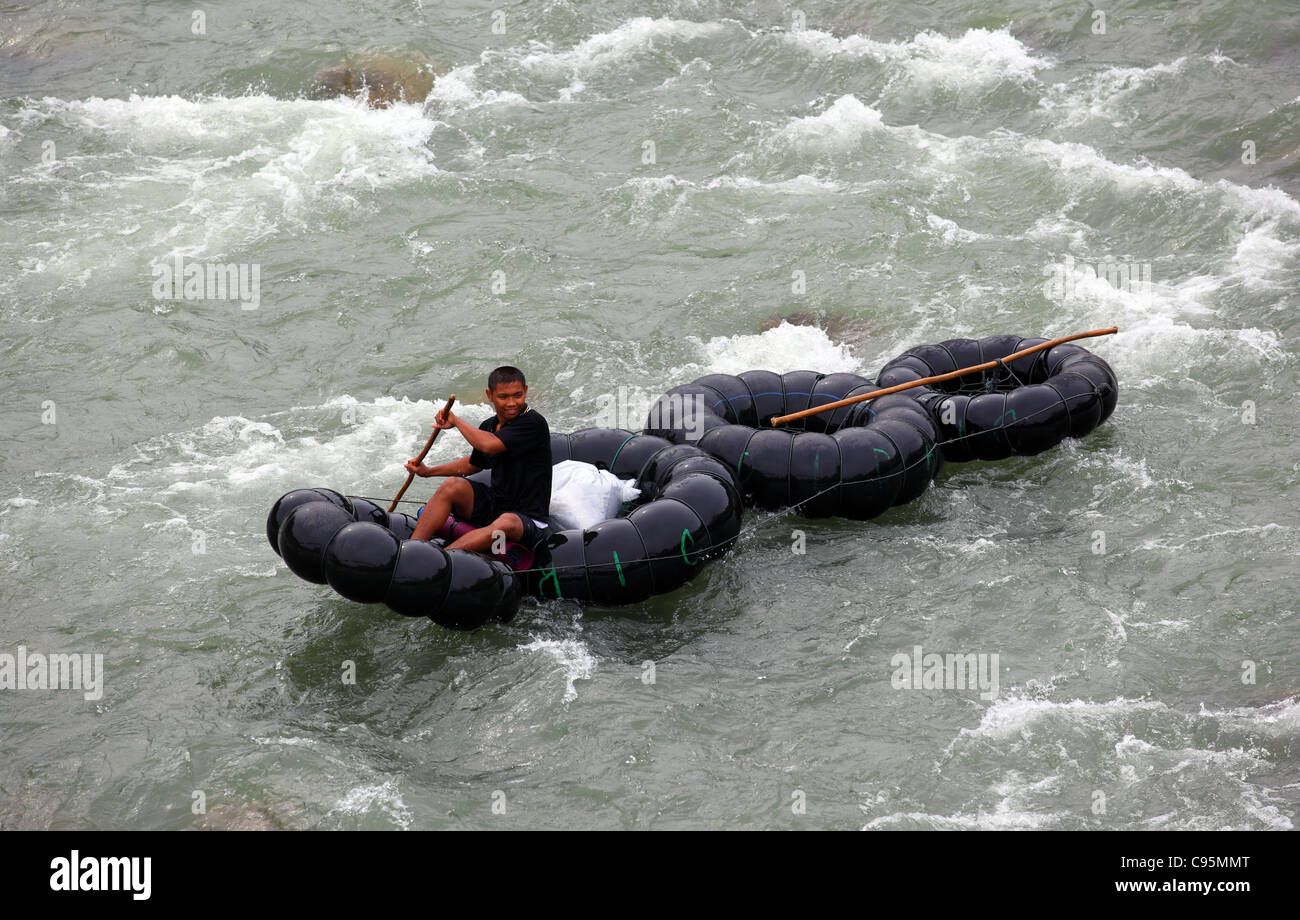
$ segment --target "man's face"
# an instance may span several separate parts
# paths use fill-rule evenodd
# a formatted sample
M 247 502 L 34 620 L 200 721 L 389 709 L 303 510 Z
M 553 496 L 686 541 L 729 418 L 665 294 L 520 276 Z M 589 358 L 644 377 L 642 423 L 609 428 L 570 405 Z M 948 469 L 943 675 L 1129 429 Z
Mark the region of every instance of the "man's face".
M 526 401 L 527 387 L 517 381 L 498 384 L 494 391 L 486 391 L 489 399 L 493 405 L 499 418 L 503 421 L 508 421 L 516 417 L 522 409 Z

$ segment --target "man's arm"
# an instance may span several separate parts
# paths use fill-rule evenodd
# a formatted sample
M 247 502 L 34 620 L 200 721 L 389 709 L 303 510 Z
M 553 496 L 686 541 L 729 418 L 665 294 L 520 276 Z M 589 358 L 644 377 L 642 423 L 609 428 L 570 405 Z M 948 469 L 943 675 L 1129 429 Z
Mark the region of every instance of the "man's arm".
M 493 433 L 485 431 L 467 422 L 451 411 L 450 416 L 452 425 L 447 427 L 454 426 L 470 445 L 474 449 L 489 455 L 497 454 L 505 451 L 506 447 L 505 443 Z
M 405 467 L 409 472 L 413 472 L 422 477 L 467 476 L 480 471 L 481 468 L 469 462 L 469 455 L 461 458 L 431 467 L 421 464 L 416 466 L 414 460 L 408 461 Z

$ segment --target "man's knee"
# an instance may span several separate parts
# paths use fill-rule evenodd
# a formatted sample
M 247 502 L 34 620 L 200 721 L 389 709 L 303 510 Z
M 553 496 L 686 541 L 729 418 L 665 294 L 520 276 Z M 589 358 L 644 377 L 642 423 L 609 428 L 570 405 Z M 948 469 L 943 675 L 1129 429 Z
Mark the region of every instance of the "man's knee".
M 469 481 L 461 477 L 454 477 L 445 480 L 438 487 L 435 494 L 454 499 L 465 496 L 472 496 L 473 490 Z
M 498 530 L 503 532 L 510 541 L 517 541 L 523 537 L 523 525 L 519 516 L 513 513 L 504 513 L 496 518 L 490 526 L 494 532 Z

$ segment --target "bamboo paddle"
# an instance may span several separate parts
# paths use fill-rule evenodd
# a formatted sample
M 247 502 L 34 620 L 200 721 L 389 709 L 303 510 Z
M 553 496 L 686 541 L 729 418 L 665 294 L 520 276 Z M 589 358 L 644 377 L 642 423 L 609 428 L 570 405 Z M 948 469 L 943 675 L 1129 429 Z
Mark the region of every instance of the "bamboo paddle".
M 387 511 L 394 512 L 398 503 L 415 477 L 415 472 L 409 472 L 405 483 L 397 494 Z M 440 428 L 433 431 L 424 448 L 416 460 L 417 464 L 421 464 L 442 430 Z M 456 399 L 453 393 L 438 416 L 445 419 Z
M 770 423 L 774 426 L 844 406 L 876 398 L 923 385 L 944 381 L 975 372 L 994 368 L 1000 363 L 1008 363 L 1021 357 L 1068 342 L 1083 338 L 1114 334 L 1118 332 L 1117 325 L 1109 328 L 1083 332 L 1055 339 L 1035 345 L 1009 355 L 997 361 L 992 361 L 946 373 L 924 378 L 876 391 L 835 401 L 816 408 L 811 408 L 787 415 L 773 417 Z

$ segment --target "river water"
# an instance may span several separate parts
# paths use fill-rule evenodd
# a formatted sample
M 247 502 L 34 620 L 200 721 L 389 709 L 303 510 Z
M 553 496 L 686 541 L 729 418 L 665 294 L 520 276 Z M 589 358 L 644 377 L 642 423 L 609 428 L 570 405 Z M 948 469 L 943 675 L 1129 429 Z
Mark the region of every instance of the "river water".
M 1101 20 L 1077 4 L 934 2 L 731 3 L 720 2 L 475 4 L 228 3 L 205 13 L 109 0 L 0 7 L 0 616 L 0 654 L 102 654 L 101 691 L 0 689 L 0 828 L 1293 828 L 1300 796 L 1296 597 L 1300 460 L 1295 449 L 1300 258 L 1300 11 L 1293 2 L 1109 3 Z M 280 493 L 305 485 L 390 497 L 449 393 L 476 424 L 492 411 L 481 394 L 493 366 L 518 364 L 553 431 L 643 424 L 645 407 L 667 388 L 713 371 L 875 371 L 907 347 L 965 335 L 1053 336 L 1116 324 L 1120 334 L 1088 343 L 1118 374 L 1120 405 L 1097 432 L 1034 457 L 948 465 L 920 499 L 868 523 L 749 510 L 738 546 L 679 591 L 627 609 L 528 601 L 515 621 L 464 634 L 350 602 L 293 576 L 266 545 L 264 515 Z M 313 73 L 366 52 L 426 56 L 443 72 L 427 101 L 371 110 L 354 99 L 307 99 Z M 998 685 L 900 689 L 898 661 L 921 652 L 984 656 Z M 245 296 L 158 297 L 159 267 L 182 261 L 244 270 Z M 454 431 L 438 439 L 436 463 L 468 453 Z

